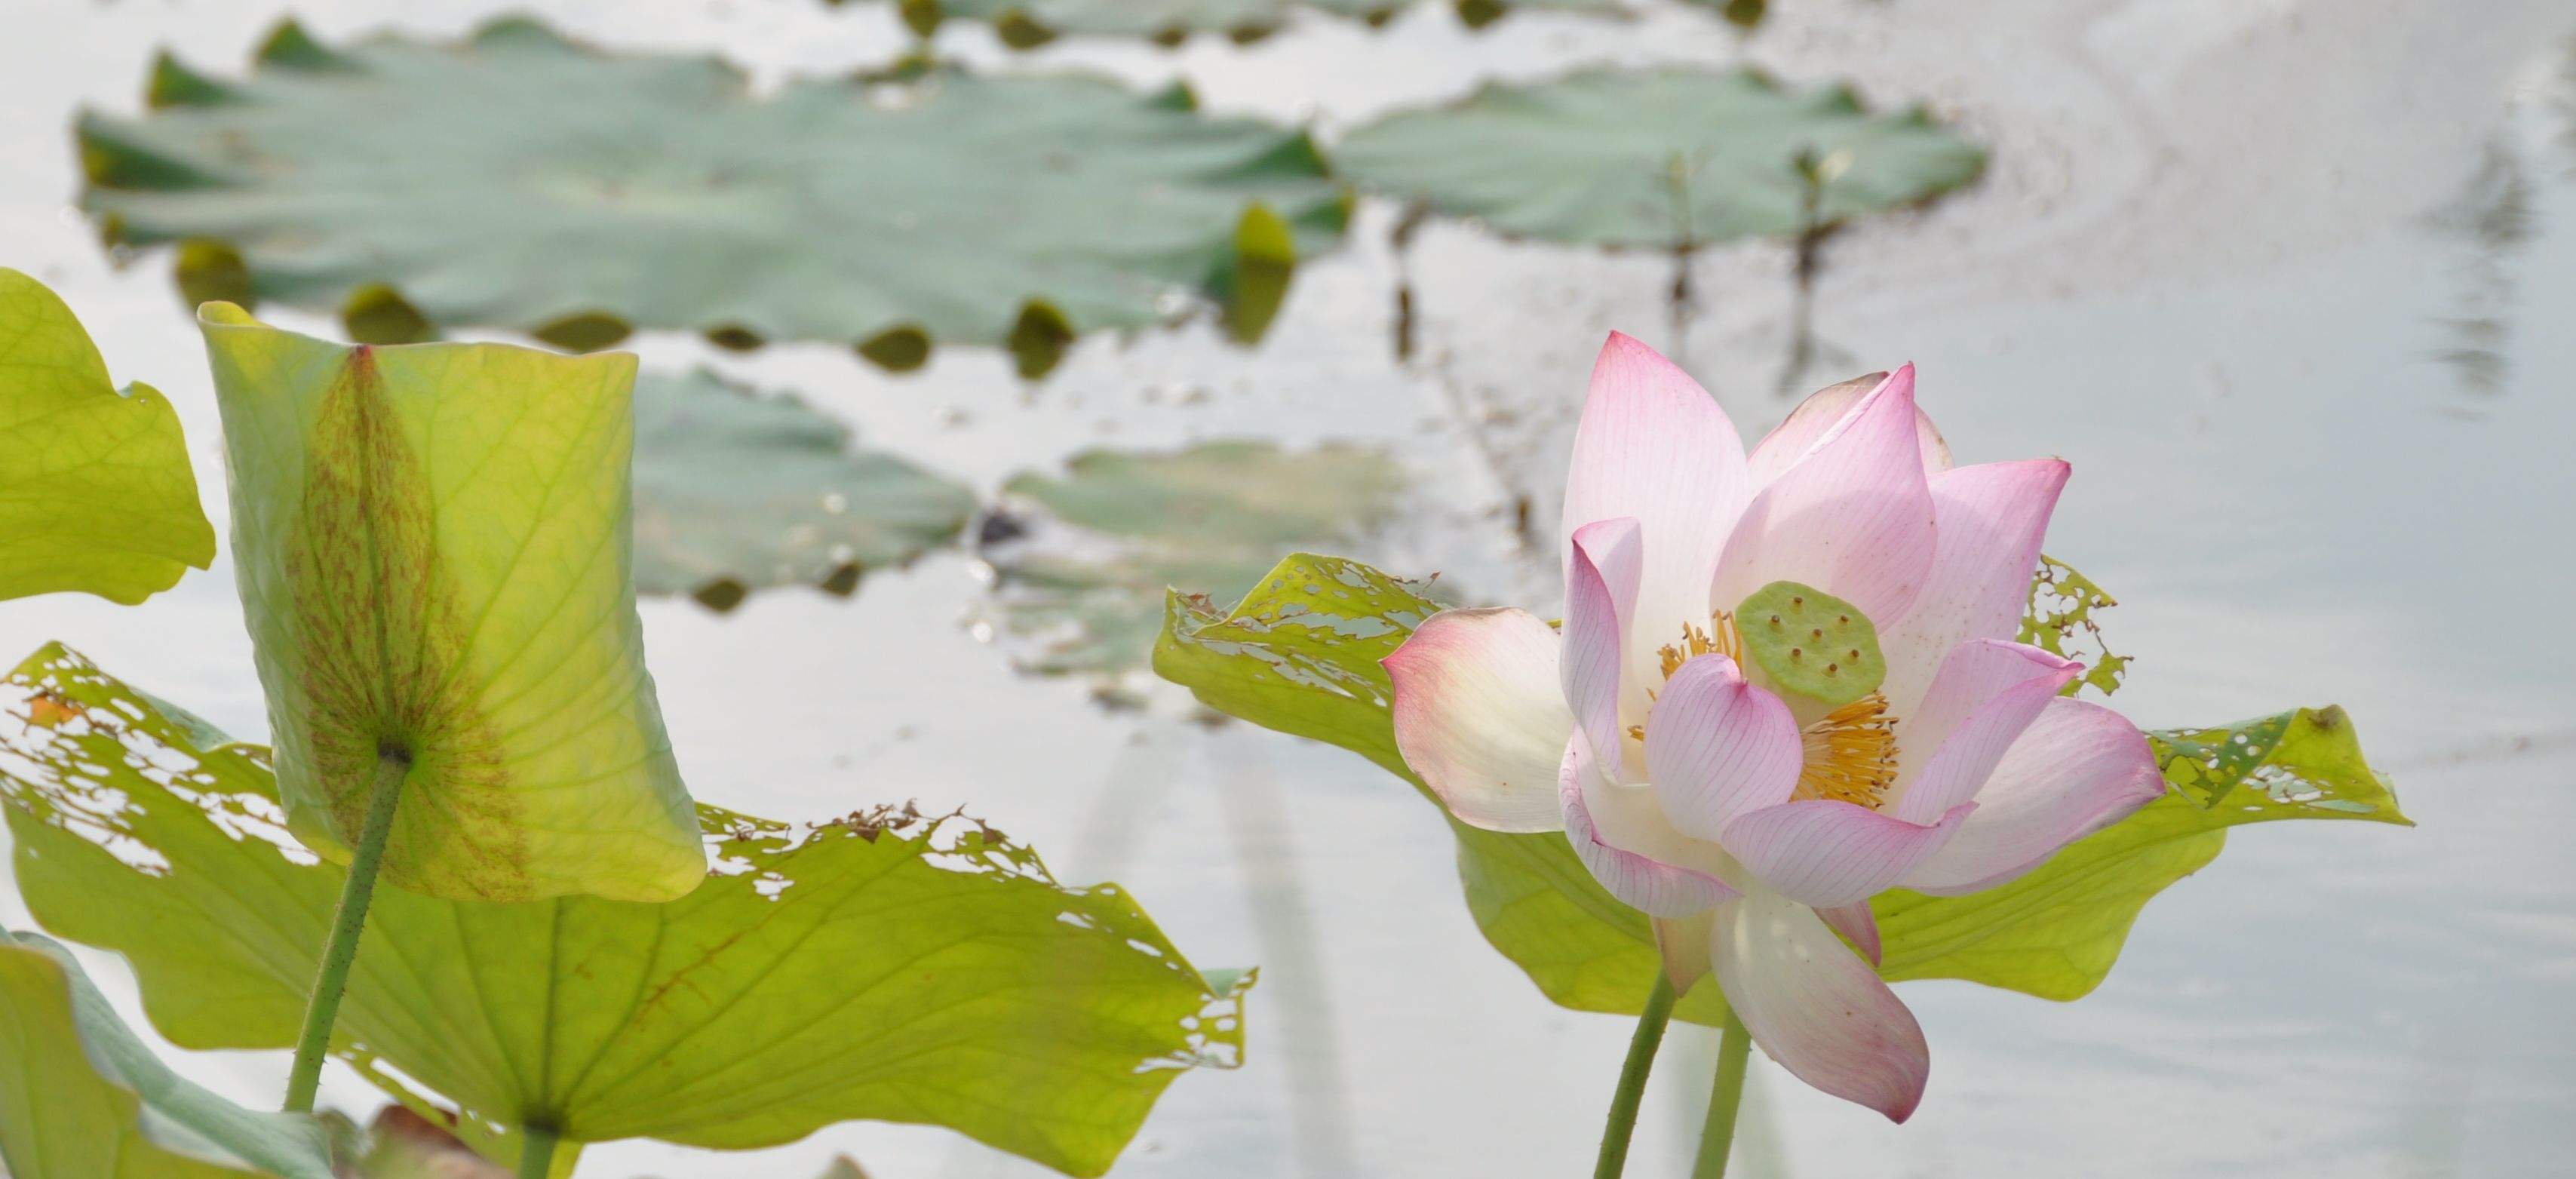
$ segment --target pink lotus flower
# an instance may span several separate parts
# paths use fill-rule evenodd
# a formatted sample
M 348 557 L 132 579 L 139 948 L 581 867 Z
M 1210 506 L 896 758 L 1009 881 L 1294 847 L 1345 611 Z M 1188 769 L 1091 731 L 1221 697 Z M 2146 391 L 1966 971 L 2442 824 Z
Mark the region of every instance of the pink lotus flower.
M 1396 740 L 1407 762 L 1462 821 L 1501 832 L 1562 831 L 1606 890 L 1653 918 L 1668 970 L 1679 987 L 1711 972 L 1756 1044 L 1803 1081 L 1903 1122 L 1919 1103 L 1929 1069 L 1920 1026 L 1873 969 L 1880 945 L 1868 898 L 1893 886 L 1952 896 L 2003 884 L 2159 796 L 2164 788 L 2141 732 L 2108 708 L 2059 696 L 2083 665 L 2013 641 L 2047 521 L 2069 470 L 2055 458 L 1952 468 L 1945 443 L 1914 405 L 1912 367 L 1817 392 L 1747 456 L 1725 412 L 1686 374 L 1638 341 L 1614 332 L 1598 359 L 1578 431 L 1564 505 L 1566 605 L 1561 631 L 1522 609 L 1450 610 L 1432 617 L 1389 658 Z

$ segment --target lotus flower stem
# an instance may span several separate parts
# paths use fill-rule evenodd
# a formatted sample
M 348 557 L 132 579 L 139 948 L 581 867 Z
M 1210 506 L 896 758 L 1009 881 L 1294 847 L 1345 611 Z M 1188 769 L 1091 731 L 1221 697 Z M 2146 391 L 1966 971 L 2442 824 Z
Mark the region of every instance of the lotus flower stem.
M 522 1126 L 523 1143 L 517 1173 L 519 1179 L 549 1179 L 560 1133 L 553 1127 L 537 1123 L 529 1123 Z
M 1716 1075 L 1697 1157 L 1692 1173 L 1693 1179 L 1722 1179 L 1726 1172 L 1749 1059 L 1751 1039 L 1739 1017 L 1730 1009 L 1722 1031 Z
M 409 756 L 399 751 L 380 752 L 369 796 L 369 808 L 360 840 L 352 852 L 347 876 L 310 995 L 303 1028 L 297 1044 L 285 1106 L 288 1112 L 309 1112 L 313 1109 L 321 1072 L 347 979 L 356 955 L 385 845 L 397 810 L 402 786 L 412 766 Z
M 1677 996 L 1666 974 L 1660 970 L 1641 1013 L 1620 1074 L 1596 1162 L 1595 1179 L 1618 1179 L 1623 1170 L 1643 1092 L 1654 1058 L 1664 1035 Z

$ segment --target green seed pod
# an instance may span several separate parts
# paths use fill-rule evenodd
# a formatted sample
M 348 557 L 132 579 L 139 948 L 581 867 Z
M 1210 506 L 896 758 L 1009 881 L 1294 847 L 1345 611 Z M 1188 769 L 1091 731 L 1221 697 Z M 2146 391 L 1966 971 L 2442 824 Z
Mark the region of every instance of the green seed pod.
M 1837 709 L 1875 691 L 1885 680 L 1886 667 L 1873 623 L 1853 604 L 1797 582 L 1781 581 L 1768 584 L 1744 599 L 1734 614 L 1746 659 L 1763 672 L 1773 690 Z

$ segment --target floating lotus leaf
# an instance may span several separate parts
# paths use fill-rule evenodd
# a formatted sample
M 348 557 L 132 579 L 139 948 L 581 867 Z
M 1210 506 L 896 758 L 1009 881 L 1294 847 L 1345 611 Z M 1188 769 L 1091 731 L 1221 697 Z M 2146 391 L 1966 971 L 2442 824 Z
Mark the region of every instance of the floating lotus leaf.
M 0 1094 L 0 1173 L 27 1179 L 238 1179 L 260 1175 L 291 1179 L 332 1179 L 325 1125 L 310 1116 L 250 1112 L 178 1076 L 134 1035 L 66 951 L 43 937 L 0 931 Z
M 1243 44 L 1259 40 L 1286 22 L 1288 0 L 900 0 L 905 20 L 926 37 L 944 19 L 953 18 L 990 23 L 1004 42 L 1015 48 L 1033 48 L 1066 34 L 1142 38 L 1173 46 L 1198 32 L 1224 34 Z
M 1289 453 L 1264 442 L 1220 440 L 1166 453 L 1091 451 L 1072 458 L 1063 477 L 1024 473 L 1005 484 L 1004 494 L 1027 510 L 1009 518 L 1012 541 L 985 546 L 998 574 L 997 594 L 1005 626 L 1037 645 L 1026 665 L 1044 673 L 1115 672 L 1143 662 L 1153 645 L 1165 591 L 1175 585 L 1219 587 L 1234 594 L 1249 589 L 1281 548 L 1304 544 L 1345 543 L 1391 512 L 1404 480 L 1399 465 L 1379 451 L 1339 446 Z
M 1119 888 L 1059 886 L 1031 850 L 968 818 L 923 816 L 904 806 L 795 826 L 700 808 L 715 871 L 689 896 L 659 905 L 578 897 L 514 904 L 457 903 L 393 889 L 378 892 L 340 1016 L 335 1051 L 391 1092 L 431 1091 L 477 1120 L 555 1126 L 568 1144 L 640 1137 L 728 1150 L 785 1144 L 835 1122 L 865 1118 L 941 1125 L 1071 1174 L 1101 1174 L 1133 1136 L 1162 1090 L 1185 1069 L 1240 1057 L 1242 975 L 1202 976 Z M 342 873 L 287 839 L 266 749 L 219 743 L 57 645 L 36 654 L 0 688 L 0 710 L 30 720 L 0 737 L 0 795 L 14 840 L 17 883 L 31 913 L 59 936 L 119 950 L 132 960 L 154 1027 L 187 1048 L 278 1048 L 292 1042 Z
M 2158 892 L 2216 857 L 2230 825 L 2293 817 L 2340 817 L 2406 823 L 2385 780 L 2369 767 L 2339 709 L 2307 711 L 2318 731 L 2241 766 L 2247 790 L 2270 781 L 2266 796 L 2282 804 L 2202 807 L 2176 777 L 2174 748 L 2158 738 L 2158 755 L 2178 789 L 2128 819 L 2071 845 L 2033 872 L 2007 885 L 1962 897 L 1935 898 L 1896 889 L 1873 899 L 1884 950 L 1881 972 L 1887 979 L 1958 978 L 2055 999 L 2080 997 L 2106 977 L 2140 908 Z M 1380 664 L 1437 606 L 1414 584 L 1345 559 L 1301 555 L 1287 557 L 1232 611 L 1175 592 L 1155 654 L 1154 669 L 1221 713 L 1358 752 L 1432 796 L 1408 770 L 1393 742 L 1390 683 Z M 1469 909 L 1490 942 L 1527 973 L 1551 1000 L 1575 1009 L 1636 1014 L 1661 966 L 1648 920 L 1599 888 L 1560 833 L 1502 834 L 1451 821 Z M 1681 1018 L 1716 1024 L 1725 1013 L 1715 987 L 1697 987 L 1675 1009 Z
M 1789 90 L 1751 68 L 1719 72 L 1667 67 L 1642 70 L 1595 68 L 1532 84 L 1492 84 L 1449 106 L 1393 113 L 1351 132 L 1335 150 L 1336 168 L 1364 186 L 1450 216 L 1476 219 L 1502 234 L 1582 245 L 1684 251 L 1744 237 L 1786 235 L 1929 199 L 1976 178 L 1985 153 L 1917 109 L 1894 115 L 1870 115 L 1848 87 Z
M 715 610 L 731 609 L 753 588 L 811 583 L 842 594 L 854 591 L 864 571 L 904 565 L 924 551 L 954 539 L 977 506 L 972 491 L 889 454 L 852 450 L 849 429 L 791 396 L 761 396 L 703 370 L 684 376 L 643 375 L 634 389 L 636 585 L 641 594 L 689 593 Z
M 1176 46 L 1194 34 L 1222 34 L 1241 44 L 1261 40 L 1288 22 L 1299 4 L 1382 26 L 1414 0 L 897 0 L 904 19 L 917 32 L 927 37 L 948 17 L 990 23 L 1003 43 L 1015 49 L 1036 48 L 1068 34 L 1148 39 L 1167 46 Z M 1454 0 L 1461 21 L 1478 28 L 1518 9 L 1549 9 L 1608 14 L 1626 11 L 1622 0 Z
M 65 304 L 47 288 L 22 272 L 0 267 L 0 600 L 57 591 L 82 591 L 130 605 L 173 585 L 188 567 L 206 568 L 215 554 L 214 534 L 201 508 L 178 417 L 161 393 L 138 382 L 118 391 L 89 336 Z
M 1195 113 L 1184 89 L 1149 96 L 1088 76 L 981 76 L 938 68 L 901 80 L 809 79 L 754 98 L 741 71 L 706 56 L 618 56 L 579 46 L 526 19 L 506 19 L 455 45 L 386 37 L 326 49 L 289 24 L 269 40 L 247 78 L 215 80 L 165 60 L 152 83 L 153 112 L 137 119 L 84 114 L 78 133 L 91 184 L 82 199 L 115 241 L 182 244 L 181 282 L 206 295 L 232 274 L 243 295 L 341 313 L 355 339 L 401 343 L 445 325 L 520 328 L 573 349 L 603 347 L 635 328 L 699 330 L 736 346 L 783 339 L 849 342 L 893 369 L 920 365 L 933 342 L 1010 345 L 1027 375 L 1044 373 L 1079 332 L 1155 325 L 1183 315 L 1198 292 L 1230 292 L 1245 221 L 1282 221 L 1304 254 L 1334 242 L 1348 203 L 1302 132 Z
M 295 835 L 340 860 L 358 839 L 377 773 L 405 773 L 382 873 L 394 885 L 444 896 L 511 901 L 582 891 L 626 899 L 667 899 L 695 888 L 705 869 L 696 824 L 668 744 L 644 660 L 630 564 L 631 355 L 572 357 L 490 343 L 347 347 L 263 326 L 234 305 L 215 303 L 200 312 L 228 446 L 236 573 L 278 749 L 278 770 Z

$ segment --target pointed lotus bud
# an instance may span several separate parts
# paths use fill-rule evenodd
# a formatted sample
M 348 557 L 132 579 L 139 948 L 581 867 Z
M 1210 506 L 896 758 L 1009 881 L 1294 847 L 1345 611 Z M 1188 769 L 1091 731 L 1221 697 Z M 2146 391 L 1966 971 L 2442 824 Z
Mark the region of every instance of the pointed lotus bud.
M 632 900 L 665 900 L 691 891 L 706 873 L 694 808 L 677 772 L 644 661 L 631 570 L 631 355 L 564 356 L 500 344 L 340 345 L 264 326 L 234 304 L 208 303 L 200 312 L 225 429 L 237 579 L 268 703 L 278 778 L 295 835 L 338 860 L 358 841 L 377 774 L 403 775 L 381 871 L 396 886 L 447 898 L 510 901 L 577 893 Z

